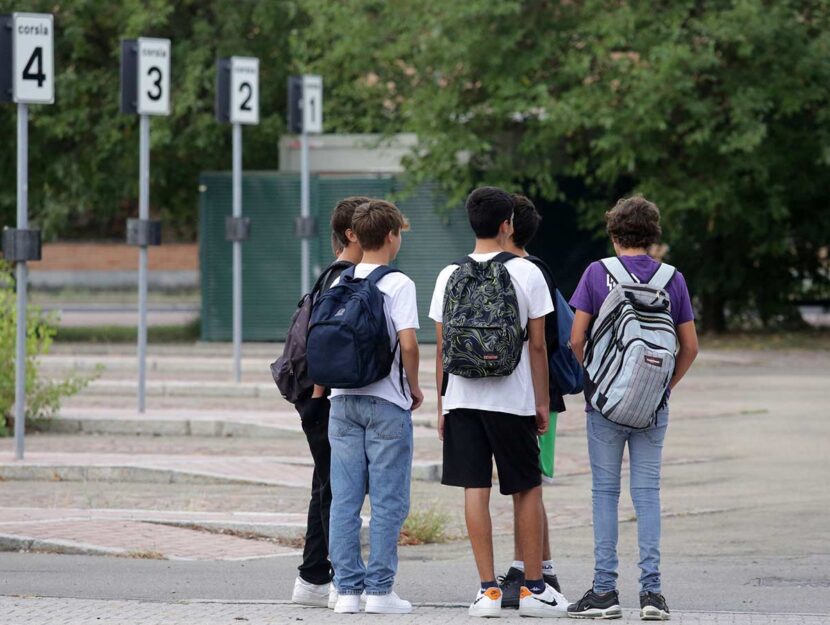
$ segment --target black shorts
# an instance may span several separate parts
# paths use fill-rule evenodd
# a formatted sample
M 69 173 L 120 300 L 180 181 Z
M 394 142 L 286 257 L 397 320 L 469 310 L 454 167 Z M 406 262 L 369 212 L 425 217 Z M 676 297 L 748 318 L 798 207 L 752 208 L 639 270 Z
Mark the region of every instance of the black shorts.
M 445 417 L 444 428 L 442 484 L 470 488 L 487 488 L 492 487 L 493 457 L 498 471 L 500 493 L 510 495 L 528 490 L 542 484 L 536 423 L 534 416 L 520 416 L 497 412 L 469 409 L 453 409 Z

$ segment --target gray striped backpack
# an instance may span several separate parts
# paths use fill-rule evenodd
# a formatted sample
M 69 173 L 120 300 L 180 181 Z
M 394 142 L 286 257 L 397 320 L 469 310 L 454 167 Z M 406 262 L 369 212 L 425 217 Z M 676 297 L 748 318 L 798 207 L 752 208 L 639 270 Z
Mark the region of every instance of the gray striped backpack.
M 671 313 L 671 301 L 665 289 L 674 276 L 676 268 L 663 263 L 645 285 L 629 272 L 618 258 L 614 257 L 600 261 L 616 283 L 603 303 L 591 329 L 586 346 L 584 362 L 585 372 L 585 396 L 592 407 L 612 422 L 634 428 L 645 428 L 653 423 L 658 409 L 664 401 L 674 370 L 678 341 Z

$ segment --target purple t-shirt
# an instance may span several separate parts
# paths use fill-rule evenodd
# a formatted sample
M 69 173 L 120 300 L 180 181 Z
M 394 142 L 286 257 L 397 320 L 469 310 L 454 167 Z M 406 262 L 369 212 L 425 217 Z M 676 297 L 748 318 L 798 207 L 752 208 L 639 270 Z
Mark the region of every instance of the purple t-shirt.
M 570 300 L 570 304 L 577 309 L 596 317 L 602 304 L 616 283 L 600 262 L 596 261 L 590 264 L 584 273 Z M 671 313 L 675 326 L 695 319 L 687 286 L 683 275 L 678 271 L 666 287 L 671 303 Z M 623 256 L 619 258 L 628 271 L 645 284 L 652 277 L 659 267 L 659 263 L 647 255 Z
M 587 268 L 570 300 L 570 304 L 576 309 L 596 316 L 602 304 L 616 283 L 599 261 L 595 261 Z M 695 319 L 687 286 L 683 276 L 678 270 L 665 289 L 671 301 L 671 313 L 675 326 Z M 659 267 L 659 263 L 647 255 L 618 257 L 626 269 L 644 283 L 652 277 Z M 584 409 L 588 412 L 593 410 L 589 402 Z

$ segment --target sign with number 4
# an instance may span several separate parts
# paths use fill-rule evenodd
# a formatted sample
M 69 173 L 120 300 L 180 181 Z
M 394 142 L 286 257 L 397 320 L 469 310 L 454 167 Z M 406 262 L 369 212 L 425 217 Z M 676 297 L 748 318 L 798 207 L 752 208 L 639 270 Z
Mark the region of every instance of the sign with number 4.
M 169 39 L 138 38 L 137 93 L 137 112 L 141 115 L 170 115 L 170 51 L 171 47 Z
M 16 13 L 12 14 L 13 100 L 19 103 L 54 103 L 53 25 L 53 16 L 49 14 Z

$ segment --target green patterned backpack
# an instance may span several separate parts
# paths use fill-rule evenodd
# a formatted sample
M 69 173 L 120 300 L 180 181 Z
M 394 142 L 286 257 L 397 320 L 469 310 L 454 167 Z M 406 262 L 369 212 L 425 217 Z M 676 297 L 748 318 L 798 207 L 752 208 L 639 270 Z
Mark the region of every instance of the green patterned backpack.
M 510 375 L 520 362 L 525 336 L 525 332 L 521 324 L 518 301 L 514 285 L 504 263 L 516 257 L 513 253 L 502 252 L 489 261 L 479 262 L 467 257 L 455 263 L 460 266 L 449 278 L 445 291 L 443 309 L 443 342 L 442 361 L 445 374 L 452 374 L 467 378 L 478 378 Z

